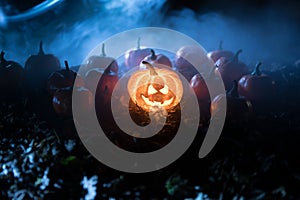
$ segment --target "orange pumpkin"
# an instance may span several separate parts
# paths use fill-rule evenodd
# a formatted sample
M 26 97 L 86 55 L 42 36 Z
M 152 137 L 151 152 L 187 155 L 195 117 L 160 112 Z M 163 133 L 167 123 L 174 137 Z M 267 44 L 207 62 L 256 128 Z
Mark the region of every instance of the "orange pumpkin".
M 180 101 L 183 93 L 183 88 L 182 83 L 178 75 L 173 71 L 171 69 L 154 67 L 149 63 L 145 61 L 141 62 L 146 66 L 146 69 L 141 69 L 134 73 L 132 75 L 128 81 L 127 88 L 132 101 L 144 110 L 149 111 L 152 109 L 159 108 L 165 109 L 167 110 L 172 108 L 177 105 Z

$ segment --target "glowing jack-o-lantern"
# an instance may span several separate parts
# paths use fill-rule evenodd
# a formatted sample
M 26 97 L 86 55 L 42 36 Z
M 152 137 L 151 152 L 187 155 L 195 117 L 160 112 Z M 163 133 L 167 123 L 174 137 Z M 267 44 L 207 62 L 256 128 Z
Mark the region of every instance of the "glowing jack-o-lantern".
M 167 110 L 172 108 L 177 105 L 180 101 L 183 93 L 183 88 L 182 83 L 179 77 L 175 72 L 170 69 L 166 68 L 160 68 L 154 67 L 146 61 L 141 62 L 146 66 L 146 69 L 142 69 L 132 74 L 132 75 L 128 81 L 128 91 L 132 101 L 140 107 L 147 111 L 151 110 L 151 108 L 162 108 Z

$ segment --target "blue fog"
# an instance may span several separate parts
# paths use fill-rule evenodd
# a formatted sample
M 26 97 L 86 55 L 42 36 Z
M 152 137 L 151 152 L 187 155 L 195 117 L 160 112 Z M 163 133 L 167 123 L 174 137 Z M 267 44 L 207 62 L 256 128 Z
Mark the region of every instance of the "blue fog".
M 189 9 L 165 12 L 166 0 L 114 0 L 110 1 L 100 0 L 84 0 L 79 3 L 63 3 L 58 7 L 41 16 L 25 22 L 15 23 L 11 24 L 7 22 L 6 23 L 0 8 L 0 48 L 6 51 L 6 55 L 7 59 L 12 59 L 24 64 L 28 55 L 37 53 L 39 41 L 43 40 L 45 44 L 45 51 L 57 55 L 61 61 L 68 59 L 71 65 L 79 65 L 88 53 L 98 44 L 107 38 L 115 34 L 129 29 L 148 26 L 152 26 L 170 28 L 181 32 L 195 39 L 208 51 L 216 49 L 220 40 L 224 41 L 224 49 L 235 51 L 242 48 L 241 60 L 251 67 L 259 60 L 265 63 L 270 69 L 286 63 L 293 63 L 300 58 L 300 49 L 299 28 L 297 22 L 290 19 L 288 11 L 283 11 L 279 8 L 275 7 L 267 7 L 247 15 L 250 17 L 243 17 L 243 13 L 237 8 L 233 11 L 237 13 L 233 18 L 218 12 L 197 13 Z

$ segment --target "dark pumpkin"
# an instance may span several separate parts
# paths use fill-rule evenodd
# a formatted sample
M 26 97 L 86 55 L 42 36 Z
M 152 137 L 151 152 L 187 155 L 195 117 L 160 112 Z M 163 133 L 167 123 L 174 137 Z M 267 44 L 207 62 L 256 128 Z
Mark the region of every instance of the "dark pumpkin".
M 182 74 L 189 82 L 191 79 L 195 74 L 204 72 L 208 71 L 206 69 L 202 67 L 203 61 L 206 62 L 209 60 L 206 57 L 206 53 L 200 49 L 199 48 L 198 46 L 183 46 L 176 52 L 175 61 L 175 66 L 176 70 Z M 197 71 L 196 67 L 199 67 L 199 72 Z M 197 62 L 195 63 L 191 63 L 188 61 Z M 198 66 L 194 66 L 195 64 L 200 65 Z
M 96 95 L 102 95 L 106 94 L 107 95 L 111 95 L 115 86 L 118 81 L 118 76 L 116 73 L 109 70 L 105 70 L 97 68 L 93 68 L 95 69 L 90 69 L 86 74 L 84 79 L 85 81 L 86 87 L 90 89 L 91 91 L 95 91 L 96 93 Z M 98 78 L 101 76 L 101 79 Z
M 198 73 L 193 76 L 190 82 L 190 85 L 192 89 L 197 97 L 200 111 L 201 111 L 200 119 L 202 124 L 206 124 L 209 122 L 210 116 L 210 107 L 211 99 L 210 95 L 205 79 L 215 80 L 219 78 L 213 73 L 216 67 L 216 65 L 209 73 L 205 74 L 200 74 Z
M 93 56 L 89 57 L 87 62 L 86 69 L 87 70 L 94 68 L 99 68 L 104 70 L 107 68 L 111 71 L 118 73 L 119 66 L 118 65 L 118 64 L 114 58 L 106 56 L 105 49 L 105 45 L 103 42 L 102 47 L 102 54 L 98 56 Z
M 260 101 L 269 100 L 273 98 L 275 87 L 275 83 L 270 76 L 266 75 L 267 74 L 262 74 L 260 70 L 261 62 L 258 62 L 256 65 L 254 70 L 250 75 L 246 75 L 242 77 L 239 81 L 238 86 L 238 90 L 241 95 L 248 99 L 252 101 Z
M 252 104 L 250 101 L 239 95 L 238 90 L 238 82 L 234 79 L 232 88 L 226 95 L 219 95 L 214 98 L 211 103 L 211 113 L 212 117 L 216 117 L 218 115 L 218 111 L 220 108 L 221 103 L 224 99 L 222 98 L 226 98 L 227 103 L 226 118 L 226 122 L 234 123 L 237 122 L 248 121 L 248 120 L 252 113 Z
M 140 45 L 140 38 L 138 38 L 137 43 L 137 47 L 132 49 L 129 49 L 125 54 L 125 64 L 128 69 L 130 69 L 140 65 L 141 61 L 147 56 L 151 54 L 151 49 L 149 48 L 141 48 Z
M 77 84 L 76 87 L 79 87 L 84 86 L 84 82 L 82 78 L 79 75 L 77 76 L 77 73 L 71 70 L 70 71 L 69 65 L 67 61 L 65 61 L 65 69 L 59 70 L 50 74 L 50 75 L 47 82 L 47 89 L 50 95 L 53 95 L 56 90 L 67 87 L 73 87 L 76 77 L 77 77 L 78 81 L 75 83 Z
M 88 112 L 92 110 L 93 103 L 92 94 L 87 88 L 81 87 L 76 87 L 74 91 L 78 93 L 76 96 L 79 98 L 73 100 L 72 97 L 73 91 L 73 87 L 66 87 L 68 88 L 63 88 L 56 90 L 54 94 L 52 99 L 52 103 L 54 110 L 59 116 L 66 117 L 71 117 L 72 115 L 72 101 L 76 101 L 76 105 L 80 106 L 79 110 L 81 109 L 85 111 L 83 112 Z
M 56 57 L 52 54 L 45 54 L 43 48 L 43 43 L 41 40 L 40 44 L 40 48 L 38 54 L 34 55 L 32 55 L 27 59 L 25 64 L 26 82 L 27 88 L 30 95 L 38 93 L 46 88 L 47 80 L 50 74 L 55 71 L 60 70 L 60 63 L 57 57 Z
M 3 100 L 8 100 L 17 99 L 22 96 L 23 92 L 24 78 L 24 70 L 20 64 L 16 62 L 12 61 L 7 61 L 4 57 L 5 52 L 1 51 L 0 60 L 0 86 L 1 94 L 0 99 Z
M 216 65 L 218 66 L 216 70 L 219 72 L 223 80 L 225 87 L 226 90 L 230 90 L 233 86 L 234 79 L 235 80 L 239 80 L 242 76 L 247 74 L 249 73 L 248 68 L 243 62 L 239 61 L 238 57 L 242 50 L 238 50 L 234 56 L 229 59 L 225 57 L 221 57 L 221 58 L 217 60 Z
M 220 41 L 218 50 L 215 50 L 208 53 L 207 56 L 213 60 L 215 62 L 222 57 L 224 57 L 228 59 L 232 58 L 234 55 L 235 54 L 231 51 L 225 50 L 223 50 L 223 41 Z

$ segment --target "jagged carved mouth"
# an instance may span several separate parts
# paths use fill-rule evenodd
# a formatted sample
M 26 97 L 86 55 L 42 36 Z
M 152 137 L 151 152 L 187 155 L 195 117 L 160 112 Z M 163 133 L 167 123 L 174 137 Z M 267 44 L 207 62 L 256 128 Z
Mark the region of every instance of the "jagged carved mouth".
M 148 98 L 143 95 L 142 96 L 141 94 L 142 98 L 146 104 L 146 105 L 154 107 L 156 106 L 161 107 L 165 107 L 171 105 L 174 99 L 174 97 L 171 98 L 167 100 L 161 102 L 157 101 L 152 101 Z

